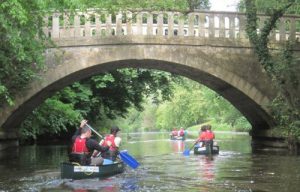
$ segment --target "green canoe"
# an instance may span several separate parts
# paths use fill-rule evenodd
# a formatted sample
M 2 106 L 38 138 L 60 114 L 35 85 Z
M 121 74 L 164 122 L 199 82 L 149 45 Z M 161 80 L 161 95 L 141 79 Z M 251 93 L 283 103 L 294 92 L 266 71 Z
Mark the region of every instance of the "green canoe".
M 123 162 L 119 162 L 111 164 L 98 166 L 85 166 L 73 164 L 68 162 L 63 162 L 65 163 L 61 163 L 61 178 L 64 179 L 77 179 L 96 178 L 103 178 L 115 175 L 124 172 L 125 168 L 125 166 Z

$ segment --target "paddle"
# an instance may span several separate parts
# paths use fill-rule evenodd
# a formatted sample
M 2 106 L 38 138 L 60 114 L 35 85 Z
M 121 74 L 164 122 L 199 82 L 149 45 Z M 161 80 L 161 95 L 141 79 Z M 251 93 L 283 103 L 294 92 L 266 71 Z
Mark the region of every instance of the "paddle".
M 120 152 L 120 156 L 123 162 L 124 162 L 129 166 L 134 169 L 138 167 L 139 165 L 139 164 L 132 156 L 131 157 L 125 149 L 124 151 L 122 151 Z M 90 125 L 86 124 L 88 127 L 102 139 L 103 139 L 103 135 L 102 137 L 97 131 L 93 129 Z
M 88 124 L 86 122 L 86 124 L 88 127 L 90 129 L 101 138 L 100 142 L 98 143 L 100 144 L 104 138 L 103 137 L 102 135 L 101 135 L 94 129 Z M 93 156 L 96 155 L 94 156 L 98 156 L 101 154 L 96 150 L 94 150 L 93 155 Z
M 123 162 L 124 162 L 132 168 L 135 169 L 140 165 L 134 158 L 127 153 L 127 150 L 124 150 L 120 152 L 120 156 Z
M 103 136 L 102 136 L 95 130 L 89 125 L 86 123 L 87 126 L 96 134 L 102 139 L 103 139 Z
M 185 150 L 183 153 L 184 156 L 189 156 L 190 154 L 190 152 L 192 149 L 196 144 L 197 142 L 198 144 L 198 140 L 194 141 L 196 142 L 191 146 L 191 148 Z

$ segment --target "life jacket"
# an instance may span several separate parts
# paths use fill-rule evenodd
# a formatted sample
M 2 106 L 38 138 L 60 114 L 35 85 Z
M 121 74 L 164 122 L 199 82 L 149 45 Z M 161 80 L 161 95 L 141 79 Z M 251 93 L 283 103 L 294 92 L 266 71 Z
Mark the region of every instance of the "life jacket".
M 198 140 L 201 141 L 207 140 L 205 139 L 207 138 L 206 133 L 208 132 L 204 131 L 202 132 L 201 133 Z
M 105 138 L 103 144 L 102 142 L 102 146 L 108 146 L 107 142 L 110 141 L 111 143 L 111 145 L 109 149 L 111 151 L 116 151 L 117 149 L 117 147 L 114 140 L 115 140 L 115 136 L 111 134 L 109 136 L 108 134 Z
M 205 138 L 205 140 L 213 140 L 215 137 L 214 133 L 211 131 L 206 131 Z
M 72 148 L 72 153 L 82 154 L 86 154 L 90 152 L 89 151 L 87 147 L 86 146 L 86 138 L 82 138 L 80 136 L 76 137 L 76 138 Z
M 173 132 L 172 130 L 172 135 L 175 136 L 177 136 L 177 131 L 175 129 Z
M 184 136 L 184 130 L 181 130 L 178 132 L 179 136 Z

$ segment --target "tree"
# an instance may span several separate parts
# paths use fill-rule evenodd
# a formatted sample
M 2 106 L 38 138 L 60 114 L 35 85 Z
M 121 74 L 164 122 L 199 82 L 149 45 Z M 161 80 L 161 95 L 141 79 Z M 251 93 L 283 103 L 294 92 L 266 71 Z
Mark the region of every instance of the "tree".
M 210 7 L 209 0 L 175 0 L 177 1 L 171 0 L 145 0 L 141 1 L 131 0 L 117 0 L 119 1 L 111 0 L 98 0 L 90 1 L 82 0 L 78 0 L 78 4 L 82 6 L 79 6 L 84 9 L 91 8 L 91 7 L 96 8 L 104 9 L 112 11 L 112 12 L 121 10 L 130 10 L 134 11 L 138 10 L 161 11 L 171 11 L 190 12 L 195 10 L 193 9 L 204 9 L 208 10 Z M 67 3 L 66 6 L 70 6 Z
M 13 98 L 15 94 L 25 89 L 28 83 L 37 77 L 37 72 L 42 68 L 44 48 L 45 48 L 46 39 L 41 29 L 42 29 L 45 4 L 41 1 L 3 0 L 0 5 L 0 42 L 1 40 L 0 49 L 0 107 L 7 103 L 12 105 L 14 100 Z
M 213 91 L 197 83 L 187 79 L 183 78 L 181 81 L 176 81 L 175 86 L 174 95 L 170 101 L 166 101 L 159 105 L 156 114 L 156 126 L 159 128 L 169 130 L 175 127 L 188 127 L 199 124 L 209 122 L 218 125 L 213 127 L 225 126 L 233 130 L 240 130 L 247 131 L 251 126 L 238 110 L 234 108 L 231 104 L 219 95 Z
M 286 13 L 290 11 L 294 13 L 299 5 L 296 0 L 272 1 L 271 2 L 275 7 L 265 6 L 271 4 L 263 4 L 260 10 L 265 11 L 269 15 L 269 19 L 265 23 L 259 34 L 257 33 L 258 23 L 257 13 L 258 9 L 256 3 L 262 1 L 245 0 L 245 4 L 247 20 L 246 30 L 250 41 L 258 58 L 258 60 L 274 83 L 279 92 L 273 103 L 272 108 L 274 116 L 278 123 L 283 129 L 287 137 L 290 148 L 294 148 L 296 145 L 295 143 L 300 135 L 300 100 L 299 96 L 300 88 L 300 79 L 299 75 L 300 69 L 299 64 L 295 59 L 293 53 L 293 48 L 294 42 L 288 41 L 280 54 L 270 50 L 269 37 L 271 32 L 276 29 L 277 21 Z
M 21 125 L 21 134 L 24 138 L 29 137 L 35 138 L 39 135 L 44 134 L 56 134 L 60 131 L 66 131 L 66 125 L 73 127 L 79 122 L 81 118 L 86 118 L 91 122 L 96 122 L 100 120 L 114 119 L 117 117 L 125 117 L 130 109 L 134 107 L 139 111 L 142 111 L 145 97 L 152 95 L 156 103 L 169 99 L 172 94 L 172 86 L 170 83 L 177 77 L 170 74 L 170 73 L 153 70 L 139 69 L 121 69 L 115 71 L 91 77 L 75 83 L 63 89 L 47 100 L 31 113 Z M 41 128 L 38 130 L 39 125 Z
M 78 119 L 81 119 L 82 117 L 79 110 L 75 110 L 73 104 L 66 104 L 60 101 L 54 97 L 49 99 L 48 99 L 38 108 L 33 111 L 32 114 L 27 117 L 23 122 L 20 129 L 20 133 L 21 139 L 26 139 L 31 138 L 36 140 L 38 135 L 49 135 L 47 136 L 55 135 L 68 130 L 68 127 L 73 127 L 77 126 Z

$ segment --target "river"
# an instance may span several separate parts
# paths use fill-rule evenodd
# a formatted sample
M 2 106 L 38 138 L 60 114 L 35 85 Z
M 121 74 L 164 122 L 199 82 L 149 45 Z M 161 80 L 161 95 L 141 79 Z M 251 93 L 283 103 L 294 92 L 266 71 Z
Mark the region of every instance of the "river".
M 300 187 L 300 157 L 280 154 L 268 153 L 252 153 L 251 146 L 251 139 L 247 134 L 221 133 L 216 132 L 216 140 L 220 148 L 220 155 L 214 155 L 212 159 L 208 157 L 191 153 L 189 157 L 183 156 L 182 152 L 193 144 L 194 137 L 189 138 L 185 141 L 170 141 L 168 133 L 139 133 L 123 135 L 122 149 L 127 149 L 130 155 L 134 157 L 140 162 L 141 166 L 134 170 L 127 166 L 124 173 L 104 179 L 96 179 L 74 180 L 60 179 L 60 163 L 67 160 L 67 146 L 63 145 L 49 146 L 23 146 L 12 152 L 12 156 L 0 159 L 0 192 L 21 191 L 66 192 L 91 192 L 148 191 L 192 192 L 196 191 L 223 192 L 231 191 L 242 192 L 281 192 L 285 191 L 290 192 L 299 191 Z

